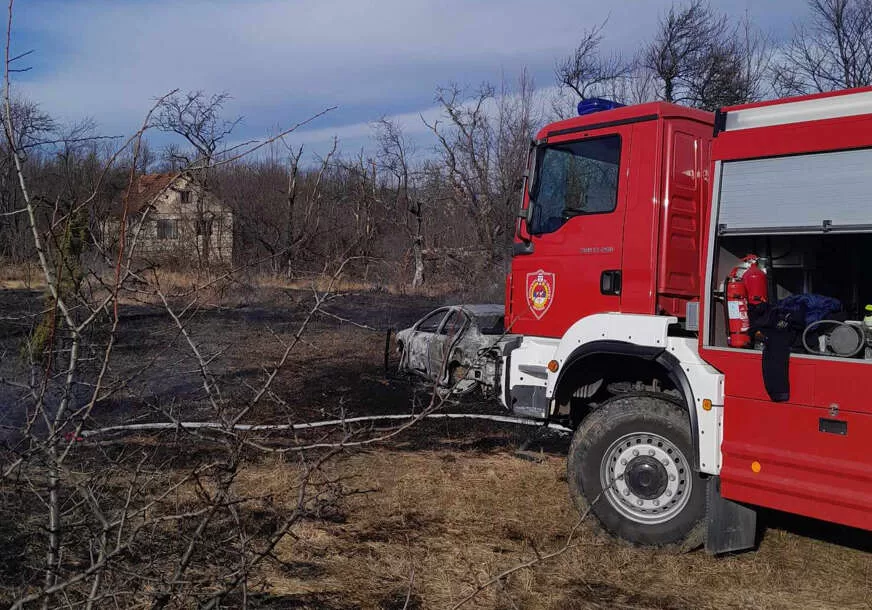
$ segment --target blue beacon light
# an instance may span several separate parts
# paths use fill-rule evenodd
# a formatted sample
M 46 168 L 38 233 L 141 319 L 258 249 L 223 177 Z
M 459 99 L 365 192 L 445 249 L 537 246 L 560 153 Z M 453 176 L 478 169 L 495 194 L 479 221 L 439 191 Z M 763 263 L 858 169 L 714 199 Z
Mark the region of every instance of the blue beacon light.
M 602 111 L 624 107 L 625 105 L 614 101 L 601 98 L 589 98 L 579 102 L 577 107 L 578 115 L 583 116 Z

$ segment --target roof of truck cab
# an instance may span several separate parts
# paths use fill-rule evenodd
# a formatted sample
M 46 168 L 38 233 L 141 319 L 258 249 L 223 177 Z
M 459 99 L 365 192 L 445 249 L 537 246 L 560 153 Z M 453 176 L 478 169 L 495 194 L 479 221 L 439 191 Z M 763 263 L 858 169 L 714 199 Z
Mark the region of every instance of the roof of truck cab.
M 544 127 L 536 136 L 540 139 L 582 131 L 592 130 L 638 122 L 668 118 L 674 118 L 687 119 L 709 125 L 714 125 L 714 113 L 665 102 L 651 102 L 642 104 L 621 107 L 615 109 L 597 112 L 552 123 Z

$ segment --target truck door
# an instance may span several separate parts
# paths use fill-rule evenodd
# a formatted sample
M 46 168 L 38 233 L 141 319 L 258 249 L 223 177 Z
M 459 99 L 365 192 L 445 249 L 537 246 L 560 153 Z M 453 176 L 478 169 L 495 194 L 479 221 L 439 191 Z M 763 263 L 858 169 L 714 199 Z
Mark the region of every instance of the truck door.
M 620 310 L 622 263 L 623 214 L 625 206 L 628 157 L 632 130 L 628 128 L 612 128 L 604 133 L 576 133 L 553 138 L 537 149 L 534 176 L 530 185 L 529 255 L 515 255 L 512 268 L 513 279 L 512 310 L 515 320 L 511 332 L 543 336 L 561 336 L 571 324 L 588 313 Z
M 821 293 L 842 301 L 842 315 L 856 323 L 856 305 L 848 305 L 853 296 L 868 291 L 863 261 L 852 279 L 850 256 L 864 261 L 865 251 L 872 251 L 872 236 L 850 233 L 869 221 L 868 194 L 872 188 L 872 172 L 868 171 L 872 150 L 853 166 L 851 155 L 835 152 L 720 163 L 710 226 L 705 325 L 701 328 L 702 356 L 725 375 L 721 480 L 721 494 L 731 499 L 867 529 L 872 528 L 872 459 L 867 448 L 872 434 L 872 408 L 870 376 L 872 360 L 811 353 L 798 339 L 809 324 L 807 315 L 785 349 L 789 384 L 787 396 L 771 396 L 764 385 L 763 354 L 759 349 L 735 349 L 726 345 L 726 317 L 722 300 L 716 297 L 725 276 L 742 255 L 761 249 L 772 249 L 770 303 L 786 296 Z

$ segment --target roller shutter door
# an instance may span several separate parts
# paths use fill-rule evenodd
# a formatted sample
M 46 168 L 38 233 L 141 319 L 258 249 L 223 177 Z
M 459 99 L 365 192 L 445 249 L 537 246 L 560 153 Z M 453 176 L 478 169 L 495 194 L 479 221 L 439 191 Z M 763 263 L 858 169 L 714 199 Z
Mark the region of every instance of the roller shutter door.
M 721 234 L 737 234 L 814 233 L 832 231 L 853 232 L 872 232 L 872 149 L 852 150 L 750 160 L 724 162 L 721 169 L 718 227 Z

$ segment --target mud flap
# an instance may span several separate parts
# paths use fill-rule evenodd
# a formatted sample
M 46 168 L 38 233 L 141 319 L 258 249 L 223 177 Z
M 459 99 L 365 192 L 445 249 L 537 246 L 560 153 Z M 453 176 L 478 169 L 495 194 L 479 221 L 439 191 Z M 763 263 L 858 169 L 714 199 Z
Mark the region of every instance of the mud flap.
M 724 498 L 720 494 L 720 477 L 713 477 L 708 481 L 707 494 L 706 529 L 705 548 L 707 552 L 714 555 L 750 549 L 755 546 L 757 535 L 757 510 Z
M 547 389 L 543 386 L 537 386 L 517 385 L 511 388 L 510 395 L 510 408 L 516 415 L 538 419 L 545 419 L 548 415 L 548 401 L 545 394 Z

